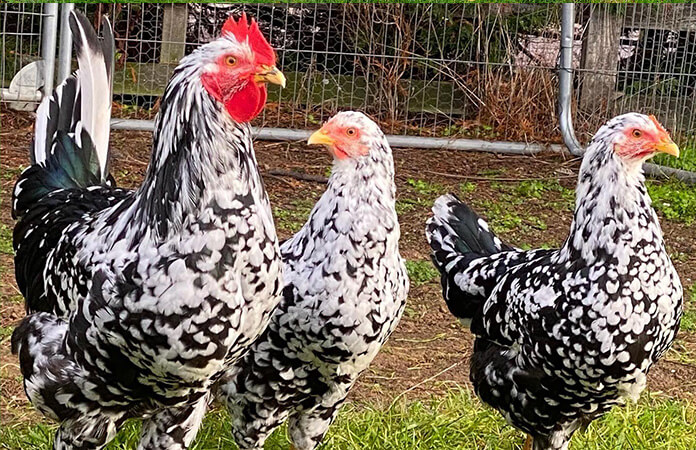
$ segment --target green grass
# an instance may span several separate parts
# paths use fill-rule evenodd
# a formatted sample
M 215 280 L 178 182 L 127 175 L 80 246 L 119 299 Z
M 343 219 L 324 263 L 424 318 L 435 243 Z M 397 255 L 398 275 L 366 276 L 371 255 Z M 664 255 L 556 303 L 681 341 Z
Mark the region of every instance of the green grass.
M 443 450 L 470 449 L 508 450 L 519 449 L 523 442 L 523 434 L 506 425 L 500 414 L 484 406 L 465 389 L 456 388 L 439 398 L 423 401 L 399 401 L 391 407 L 348 405 L 344 408 L 326 438 L 322 449 L 353 450 L 357 449 L 390 450 L 412 449 L 416 450 L 437 449 Z M 585 433 L 577 433 L 570 448 L 574 450 L 660 449 L 689 450 L 696 448 L 696 406 L 682 401 L 647 395 L 638 405 L 614 409 L 610 414 L 594 422 Z M 0 431 L 0 449 L 48 449 L 54 427 L 40 426 L 4 428 Z M 226 413 L 217 410 L 209 413 L 192 449 L 198 450 L 236 449 L 231 438 Z M 135 448 L 139 431 L 138 423 L 128 423 L 108 448 L 112 450 Z M 285 428 L 280 428 L 270 437 L 265 446 L 267 450 L 286 450 L 288 445 Z
M 525 201 L 518 197 L 505 195 L 498 201 L 483 200 L 476 203 L 476 207 L 487 221 L 494 232 L 499 233 L 505 233 L 515 231 L 529 232 L 534 229 L 539 230 L 547 230 L 547 225 L 544 219 L 530 214 L 519 214 L 510 206 L 514 205 L 519 205 Z
M 521 196 L 534 198 L 541 199 L 545 192 L 550 191 L 548 184 L 541 180 L 530 180 L 526 181 L 523 181 L 518 184 L 516 188 L 516 192 Z
M 481 212 L 488 222 L 493 231 L 497 233 L 503 233 L 512 231 L 520 228 L 524 220 L 517 213 L 512 211 L 505 205 L 505 201 L 484 201 L 480 203 L 483 209 Z
M 483 169 L 477 172 L 477 175 L 482 176 L 487 176 L 492 177 L 502 175 L 506 173 L 506 169 L 503 167 L 499 168 L 493 169 L 490 168 L 486 169 Z
M 476 190 L 477 186 L 475 183 L 471 182 L 463 182 L 465 183 L 461 183 L 459 187 L 462 194 L 466 194 L 474 192 Z
M 675 361 L 685 366 L 696 367 L 696 351 L 692 350 L 689 345 L 678 336 L 672 344 L 666 355 L 666 360 Z
M 676 158 L 672 156 L 664 154 L 658 154 L 653 158 L 653 162 L 660 165 L 666 166 L 689 171 L 696 172 L 696 143 L 690 143 L 680 149 L 680 157 Z
M 275 207 L 273 210 L 276 227 L 294 233 L 300 230 L 301 228 L 307 220 L 315 202 L 309 199 L 296 199 L 291 202 L 290 207 L 286 208 Z
M 515 188 L 516 192 L 520 195 L 529 198 L 534 198 L 541 199 L 548 193 L 553 192 L 560 193 L 562 198 L 574 201 L 575 195 L 575 190 L 566 188 L 557 180 L 553 179 L 554 180 L 526 180 L 519 183 Z
M 12 240 L 12 229 L 7 226 L 3 224 L 0 224 L 0 253 L 5 254 L 12 255 L 14 254 L 13 249 Z
M 683 263 L 689 260 L 689 254 L 684 252 L 679 251 L 675 251 L 669 254 L 669 255 L 672 261 L 674 262 L 678 262 Z
M 409 178 L 407 181 L 407 185 L 410 186 L 415 193 L 422 196 L 436 196 L 444 193 L 445 190 L 443 186 L 437 183 L 430 182 L 418 179 Z
M 10 338 L 14 329 L 14 326 L 7 327 L 5 326 L 0 326 L 0 343 L 1 343 Z
M 662 213 L 666 219 L 673 221 L 686 223 L 688 226 L 696 221 L 696 188 L 678 180 L 669 180 L 664 182 L 659 182 L 649 181 L 646 183 L 648 191 L 652 199 L 654 208 Z
M 685 302 L 684 307 L 684 312 L 681 320 L 680 331 L 696 332 L 696 284 L 692 284 L 690 288 L 685 288 L 685 293 L 684 298 Z
M 399 215 L 415 210 L 418 207 L 423 206 L 427 206 L 427 203 L 423 201 L 419 201 L 418 199 L 413 199 L 404 197 L 396 201 L 395 208 L 398 216 Z
M 488 201 L 480 202 L 489 218 L 492 226 L 496 226 L 498 231 L 510 231 L 525 225 L 532 228 L 545 229 L 546 225 L 541 219 L 530 216 L 521 215 L 510 209 L 510 205 L 521 206 L 531 201 L 544 206 L 548 206 L 550 210 L 566 210 L 570 211 L 574 210 L 575 193 L 573 189 L 564 188 L 557 180 L 527 180 L 519 183 L 500 183 L 492 182 L 491 187 L 499 191 L 499 198 L 497 202 Z M 696 187 L 675 179 L 664 181 L 647 180 L 646 185 L 653 202 L 653 207 L 663 215 L 667 220 L 684 223 L 690 225 L 696 222 Z
M 411 286 L 418 286 L 426 283 L 438 277 L 439 273 L 430 260 L 408 260 L 405 262 Z
M 567 210 L 571 212 L 574 208 L 574 190 L 566 188 L 560 184 L 558 180 L 526 180 L 517 183 L 491 182 L 490 187 L 499 192 L 497 200 L 474 200 L 475 206 L 487 220 L 494 231 L 503 233 L 515 231 L 528 232 L 534 230 L 546 230 L 548 226 L 547 221 L 550 217 L 546 211 Z M 530 204 L 544 208 L 538 216 L 527 213 Z
M 402 214 L 413 211 L 418 208 L 430 208 L 437 197 L 445 193 L 446 189 L 440 184 L 418 179 L 408 178 L 406 192 L 402 192 L 399 199 L 396 202 L 396 210 L 397 214 Z
M 19 167 L 5 168 L 3 170 L 0 174 L 0 178 L 6 180 L 14 182 L 18 179 L 19 175 L 25 170 L 26 166 L 20 165 Z
M 515 186 L 514 191 L 519 197 L 538 200 L 547 206 L 554 210 L 564 210 L 573 211 L 575 200 L 575 190 L 567 188 L 560 184 L 558 180 L 525 180 Z M 555 200 L 545 201 L 550 198 Z

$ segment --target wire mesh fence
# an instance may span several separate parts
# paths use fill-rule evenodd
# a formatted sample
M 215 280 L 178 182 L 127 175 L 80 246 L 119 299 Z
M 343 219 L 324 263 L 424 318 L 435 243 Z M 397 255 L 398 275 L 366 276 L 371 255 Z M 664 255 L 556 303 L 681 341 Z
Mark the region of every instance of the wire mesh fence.
M 1 14 L 0 19 L 1 32 L 0 37 L 0 75 L 3 100 L 22 99 L 29 103 L 38 103 L 40 96 L 35 93 L 43 86 L 42 30 L 46 14 L 42 4 L 1 4 L 0 9 Z M 22 76 L 13 81 L 22 68 L 27 68 Z
M 560 5 L 516 4 L 139 4 L 76 4 L 98 26 L 103 13 L 112 18 L 116 39 L 114 92 L 118 106 L 113 113 L 120 118 L 152 119 L 158 110 L 158 99 L 179 58 L 217 36 L 226 18 L 244 12 L 256 18 L 278 54 L 279 64 L 288 80 L 287 88 L 269 87 L 269 103 L 257 125 L 295 129 L 314 127 L 341 109 L 360 109 L 376 118 L 388 134 L 473 138 L 531 142 L 559 142 L 557 103 L 559 89 L 557 77 L 560 33 Z M 581 141 L 585 143 L 592 132 L 609 117 L 626 111 L 652 112 L 687 141 L 696 135 L 696 7 L 692 4 L 590 4 L 576 7 L 573 61 L 573 118 Z M 2 56 L 3 88 L 22 66 L 40 56 L 41 6 L 30 5 L 3 5 Z
M 673 127 L 686 131 L 695 129 L 696 117 L 693 110 L 696 85 L 696 9 L 693 4 L 639 4 L 623 6 L 594 4 L 587 5 L 578 11 L 578 21 L 581 25 L 580 39 L 586 42 L 583 66 L 578 69 L 582 86 L 577 92 L 581 121 L 600 121 L 617 111 L 632 110 L 658 110 L 665 115 L 664 120 L 669 121 Z
M 622 112 L 633 111 L 656 115 L 665 126 L 673 131 L 687 152 L 694 152 L 696 136 L 696 8 L 693 3 L 680 4 L 599 4 L 583 5 L 577 9 L 577 38 L 584 46 L 577 72 L 575 95 L 575 126 L 581 141 L 587 141 L 593 131 L 607 119 Z M 696 157 L 687 154 L 685 160 L 691 170 L 696 170 Z
M 555 77 L 558 31 L 558 8 L 552 5 L 372 4 L 119 4 L 109 5 L 77 4 L 98 25 L 102 13 L 112 17 L 117 47 L 114 93 L 120 106 L 114 113 L 120 117 L 152 119 L 157 110 L 157 101 L 178 59 L 216 36 L 229 15 L 245 12 L 255 17 L 278 53 L 278 61 L 289 81 L 284 90 L 269 87 L 269 104 L 261 120 L 263 125 L 290 128 L 313 127 L 343 108 L 361 109 L 378 119 L 388 133 L 427 136 L 467 137 L 532 141 L 556 139 Z

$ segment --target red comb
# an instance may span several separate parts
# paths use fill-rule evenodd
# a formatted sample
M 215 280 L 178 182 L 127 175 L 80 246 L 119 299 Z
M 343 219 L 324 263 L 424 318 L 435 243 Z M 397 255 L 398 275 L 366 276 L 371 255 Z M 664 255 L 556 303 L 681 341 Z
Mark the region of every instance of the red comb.
M 663 132 L 666 134 L 668 134 L 667 130 L 660 124 L 654 115 L 649 115 L 649 117 L 659 131 Z
M 257 63 L 271 66 L 275 65 L 275 54 L 272 48 L 261 32 L 256 21 L 252 18 L 249 23 L 245 12 L 243 12 L 239 20 L 235 21 L 231 16 L 225 23 L 222 30 L 223 34 L 231 34 L 241 43 L 248 39 L 249 44 L 252 50 L 255 54 Z

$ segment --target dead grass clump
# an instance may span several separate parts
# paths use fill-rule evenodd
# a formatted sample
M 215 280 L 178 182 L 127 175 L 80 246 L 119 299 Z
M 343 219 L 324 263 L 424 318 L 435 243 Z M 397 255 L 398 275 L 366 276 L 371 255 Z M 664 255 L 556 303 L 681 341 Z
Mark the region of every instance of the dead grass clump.
M 559 141 L 560 135 L 557 126 L 558 121 L 556 109 L 557 77 L 548 70 L 530 68 L 517 70 L 512 73 L 508 70 L 486 70 L 479 83 L 480 95 L 482 99 L 478 120 L 492 127 L 501 140 L 521 141 L 554 142 Z

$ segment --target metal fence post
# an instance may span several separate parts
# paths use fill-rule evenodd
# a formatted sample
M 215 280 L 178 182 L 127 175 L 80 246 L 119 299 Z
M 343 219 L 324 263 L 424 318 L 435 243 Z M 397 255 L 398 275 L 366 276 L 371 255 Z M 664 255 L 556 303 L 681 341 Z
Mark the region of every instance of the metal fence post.
M 559 93 L 558 93 L 560 129 L 562 134 L 563 141 L 573 155 L 581 156 L 584 151 L 581 145 L 576 138 L 572 120 L 572 110 L 573 54 L 575 11 L 573 3 L 562 3 L 561 30 L 559 74 Z
M 46 3 L 44 6 L 44 15 L 42 31 L 42 46 L 41 51 L 44 64 L 44 77 L 43 96 L 50 95 L 53 89 L 54 83 L 55 64 L 57 35 L 58 7 L 58 3 Z
M 60 17 L 61 21 L 59 50 L 58 61 L 58 84 L 62 83 L 70 74 L 71 70 L 72 44 L 72 36 L 69 24 L 69 16 L 74 7 L 74 3 L 62 3 L 61 8 Z

